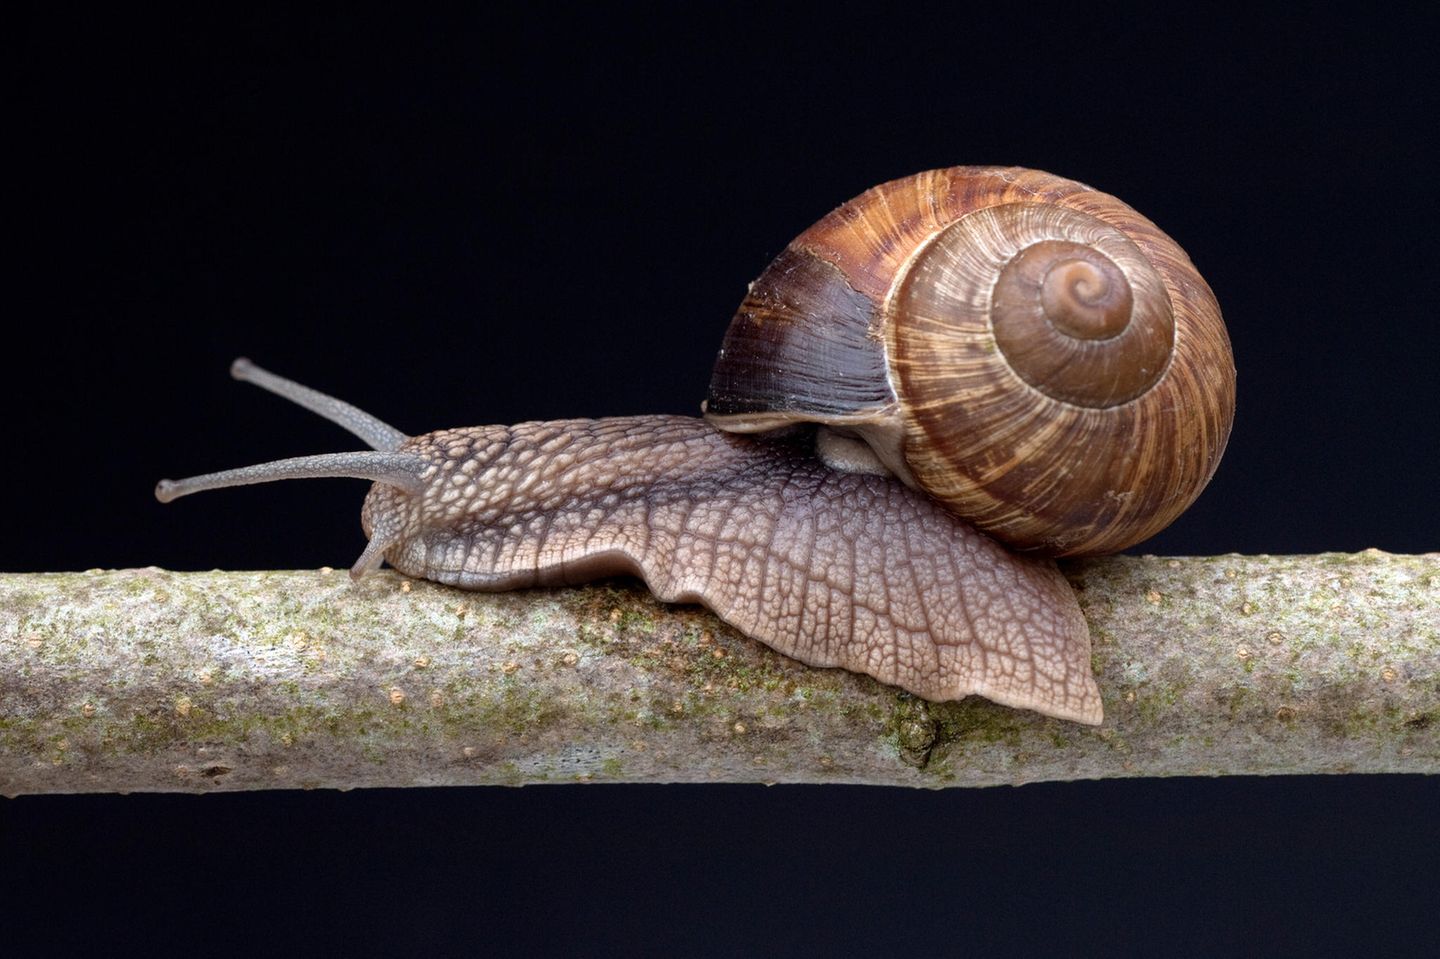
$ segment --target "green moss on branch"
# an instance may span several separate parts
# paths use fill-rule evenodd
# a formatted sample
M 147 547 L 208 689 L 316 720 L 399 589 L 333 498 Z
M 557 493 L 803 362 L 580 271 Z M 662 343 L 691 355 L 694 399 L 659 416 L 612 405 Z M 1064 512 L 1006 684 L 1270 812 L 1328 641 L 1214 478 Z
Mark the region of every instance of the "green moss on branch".
M 336 572 L 174 573 L 156 569 L 0 576 L 0 793 L 168 791 L 589 781 L 856 782 L 940 787 L 1123 776 L 1440 771 L 1440 556 L 1396 556 L 1370 551 L 1305 557 L 1107 558 L 1068 566 L 1091 625 L 1107 717 L 1103 727 L 1088 728 L 974 700 L 934 705 L 844 671 L 811 669 L 749 641 L 698 608 L 661 605 L 630 583 L 497 595 L 466 593 L 381 572 L 356 585 Z

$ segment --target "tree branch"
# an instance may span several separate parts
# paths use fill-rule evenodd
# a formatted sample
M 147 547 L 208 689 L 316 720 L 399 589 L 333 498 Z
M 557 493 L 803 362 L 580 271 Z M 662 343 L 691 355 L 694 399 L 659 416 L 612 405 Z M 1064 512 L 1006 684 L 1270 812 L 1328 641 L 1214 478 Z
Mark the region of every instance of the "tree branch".
M 922 786 L 966 786 L 1128 776 L 1440 771 L 1440 554 L 1400 556 L 1371 552 L 1297 557 L 1110 558 L 1067 565 L 1092 629 L 1107 722 L 1091 728 L 970 700 L 934 705 L 853 674 L 805 667 L 746 639 L 698 608 L 663 606 L 629 584 L 494 595 L 466 593 L 381 572 L 354 584 L 338 572 L 173 573 L 156 569 L 0 576 L 0 793 L 175 791 L 596 781 L 851 782 Z

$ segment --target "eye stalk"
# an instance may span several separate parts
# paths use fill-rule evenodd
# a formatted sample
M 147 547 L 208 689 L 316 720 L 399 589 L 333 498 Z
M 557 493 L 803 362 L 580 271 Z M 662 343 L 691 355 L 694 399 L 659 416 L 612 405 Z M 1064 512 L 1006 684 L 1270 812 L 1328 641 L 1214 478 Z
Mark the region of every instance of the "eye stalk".
M 203 491 L 284 480 L 338 477 L 368 479 L 416 496 L 425 489 L 421 476 L 428 465 L 420 455 L 397 451 L 411 437 L 350 404 L 260 368 L 244 357 L 233 361 L 230 374 L 236 379 L 251 383 L 294 402 L 347 429 L 370 445 L 373 449 L 295 457 L 179 479 L 161 479 L 154 489 L 155 498 L 163 503 Z M 375 535 L 351 571 L 354 578 L 379 565 L 388 541 L 385 536 Z
M 376 417 L 344 401 L 268 371 L 259 367 L 247 358 L 241 357 L 232 362 L 230 373 L 234 379 L 253 384 L 293 402 L 344 428 L 364 441 L 372 450 L 397 451 L 410 437 Z
M 391 485 L 413 494 L 420 492 L 423 486 L 419 476 L 425 465 L 421 458 L 412 454 L 375 451 L 355 451 L 296 457 L 174 480 L 162 479 L 155 486 L 155 497 L 164 504 L 184 496 L 203 491 L 291 479 L 328 478 L 351 478 L 366 479 Z

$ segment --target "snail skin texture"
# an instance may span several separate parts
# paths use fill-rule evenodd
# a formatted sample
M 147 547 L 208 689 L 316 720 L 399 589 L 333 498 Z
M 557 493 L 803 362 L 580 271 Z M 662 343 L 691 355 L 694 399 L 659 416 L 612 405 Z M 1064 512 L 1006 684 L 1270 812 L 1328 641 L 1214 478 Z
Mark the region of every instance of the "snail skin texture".
M 341 401 L 237 360 L 231 372 L 325 416 L 366 441 L 369 451 L 302 457 L 157 484 L 162 502 L 205 489 L 291 478 L 346 476 L 374 480 L 361 512 L 368 545 L 350 572 L 356 578 L 386 562 L 406 574 L 477 591 L 567 585 L 619 574 L 639 575 L 664 602 L 701 602 L 744 633 L 810 665 L 844 667 L 939 702 L 971 695 L 1081 723 L 1100 724 L 1103 704 L 1091 670 L 1088 629 L 1072 590 L 1049 557 L 1117 551 L 1162 529 L 1198 495 L 1217 467 L 1233 420 L 1235 372 L 1227 335 L 1212 293 L 1177 245 L 1127 205 L 1080 183 L 1021 168 L 956 167 L 885 183 L 846 203 L 796 239 L 752 285 L 719 350 L 704 419 L 671 416 L 583 419 L 444 430 L 412 437 Z

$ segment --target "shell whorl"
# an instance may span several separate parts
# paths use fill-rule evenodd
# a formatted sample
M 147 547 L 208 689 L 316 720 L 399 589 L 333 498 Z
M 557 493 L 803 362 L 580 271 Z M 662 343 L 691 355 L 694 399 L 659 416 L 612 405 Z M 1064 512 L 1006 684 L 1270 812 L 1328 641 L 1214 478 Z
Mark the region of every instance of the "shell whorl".
M 988 324 L 997 347 L 1015 374 L 1040 393 L 1078 406 L 1101 409 L 1132 400 L 1154 386 L 1167 367 L 1174 345 L 1174 317 L 1162 281 L 1139 250 L 1122 232 L 1085 213 L 1039 204 L 1009 204 L 968 215 L 941 233 L 905 277 L 896 308 L 916 317 L 923 312 L 953 328 Z
M 1227 336 L 1213 295 L 1180 248 L 1148 220 L 1115 198 L 1051 174 L 1015 168 L 964 167 L 933 171 L 881 185 L 843 205 L 796 239 L 755 284 L 726 336 L 706 406 L 719 426 L 755 431 L 805 419 L 845 428 L 865 437 L 905 480 L 921 487 L 974 524 L 1016 548 L 1059 555 L 1116 551 L 1158 532 L 1190 504 L 1214 473 L 1233 419 L 1234 369 Z M 843 370 L 839 393 L 819 385 L 826 366 Z M 803 296 L 791 293 L 796 274 L 809 278 Z

